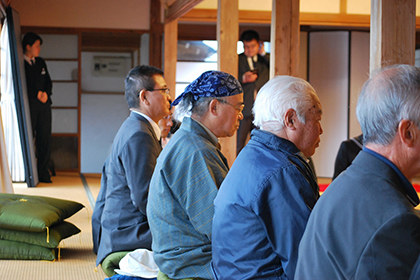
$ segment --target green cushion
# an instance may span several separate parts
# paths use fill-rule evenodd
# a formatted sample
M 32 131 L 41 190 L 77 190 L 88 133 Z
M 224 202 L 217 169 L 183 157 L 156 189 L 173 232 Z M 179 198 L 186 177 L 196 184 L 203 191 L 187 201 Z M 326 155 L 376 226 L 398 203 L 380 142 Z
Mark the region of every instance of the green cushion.
M 115 252 L 110 254 L 105 258 L 101 264 L 102 269 L 107 276 L 110 277 L 116 274 L 117 273 L 113 270 L 115 269 L 119 269 L 119 263 L 122 258 L 128 253 L 132 251 L 122 251 L 120 252 Z
M 0 193 L 0 228 L 12 230 L 38 232 L 45 232 L 46 228 L 58 223 L 71 216 L 83 208 L 84 206 L 77 202 L 47 197 Z
M 47 248 L 35 245 L 5 240 L 0 240 L 0 259 L 28 260 L 47 260 L 51 261 L 55 260 L 56 256 L 55 249 Z
M 61 240 L 67 238 L 80 232 L 79 228 L 68 222 L 64 221 L 52 226 L 49 230 L 49 237 L 47 237 L 47 231 L 41 232 L 36 232 L 16 231 L 4 229 L 0 229 L 0 239 L 21 242 L 41 246 L 49 248 L 56 248 L 59 244 Z

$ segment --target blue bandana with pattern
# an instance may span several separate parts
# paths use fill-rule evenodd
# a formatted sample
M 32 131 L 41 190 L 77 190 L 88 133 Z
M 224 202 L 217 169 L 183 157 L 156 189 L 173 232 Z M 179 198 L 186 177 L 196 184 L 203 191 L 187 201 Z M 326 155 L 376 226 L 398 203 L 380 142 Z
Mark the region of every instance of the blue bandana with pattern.
M 229 74 L 224 72 L 218 71 L 207 71 L 202 73 L 199 77 L 186 87 L 184 92 L 175 99 L 171 105 L 176 106 L 186 95 L 191 94 L 195 101 L 202 97 L 222 97 L 231 96 L 242 93 L 243 90 L 239 82 L 236 78 Z

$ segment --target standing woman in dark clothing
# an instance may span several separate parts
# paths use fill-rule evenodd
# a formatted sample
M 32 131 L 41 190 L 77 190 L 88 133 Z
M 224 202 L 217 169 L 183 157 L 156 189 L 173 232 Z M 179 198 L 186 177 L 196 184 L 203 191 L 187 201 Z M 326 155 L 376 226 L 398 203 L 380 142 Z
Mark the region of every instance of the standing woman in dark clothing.
M 32 128 L 35 139 L 37 160 L 38 177 L 40 182 L 51 183 L 49 168 L 51 149 L 51 105 L 52 83 L 45 61 L 39 55 L 42 43 L 42 39 L 37 33 L 29 32 L 23 38 L 22 44 L 24 52 L 25 68 L 27 87 L 28 98 L 30 107 Z

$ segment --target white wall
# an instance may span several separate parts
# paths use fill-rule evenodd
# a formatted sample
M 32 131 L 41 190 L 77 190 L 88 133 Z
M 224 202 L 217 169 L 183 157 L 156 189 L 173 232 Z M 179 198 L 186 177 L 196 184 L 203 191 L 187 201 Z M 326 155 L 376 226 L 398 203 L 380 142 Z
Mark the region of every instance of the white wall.
M 132 67 L 132 57 L 130 53 L 120 53 L 98 52 L 82 52 L 81 58 L 82 72 L 82 80 L 81 84 L 82 92 L 124 92 L 124 80 L 129 71 Z M 99 76 L 95 75 L 94 70 L 94 61 L 95 57 L 107 57 L 112 58 L 114 57 L 123 59 L 125 63 L 125 70 L 121 71 L 119 75 L 109 75 Z
M 358 97 L 363 85 L 369 77 L 370 46 L 370 32 L 351 32 L 351 43 L 350 74 L 350 103 L 349 105 L 350 109 L 349 132 L 349 138 L 357 136 L 362 133 L 359 123 L 356 116 L 356 109 Z
M 21 26 L 62 27 L 75 28 L 100 28 L 123 29 L 131 29 L 136 30 L 149 29 L 150 21 L 150 0 L 120 0 L 116 1 L 110 0 L 70 0 L 13 0 L 10 6 L 20 14 Z
M 321 124 L 322 124 L 324 132 L 321 136 L 321 142 L 313 157 L 316 172 L 319 177 L 332 177 L 335 157 L 341 142 L 347 138 L 348 108 L 349 66 L 349 32 L 337 32 L 314 32 L 310 33 L 309 42 L 309 81 L 315 89 L 320 99 L 322 105 L 323 113 Z
M 370 37 L 369 32 L 327 31 L 323 32 L 312 32 L 309 36 L 309 81 L 315 88 L 323 106 L 323 115 L 321 123 L 325 132 L 321 137 L 321 143 L 313 158 L 318 177 L 331 177 L 333 173 L 335 159 L 340 143 L 347 139 L 361 134 L 361 129 L 356 116 L 356 107 L 359 94 L 363 85 L 369 77 L 369 69 Z
M 81 173 L 100 173 L 104 162 L 111 150 L 113 140 L 118 130 L 122 123 L 127 117 L 129 113 L 128 107 L 123 94 L 82 94 L 81 103 Z
M 130 53 L 82 52 L 82 74 L 81 121 L 81 163 L 80 165 L 82 173 L 100 173 L 104 162 L 111 150 L 113 140 L 120 126 L 130 113 L 124 95 L 124 80 L 132 66 L 132 57 Z M 94 73 L 94 57 L 117 57 L 122 58 L 125 62 L 125 69 L 116 75 L 108 76 L 96 76 Z

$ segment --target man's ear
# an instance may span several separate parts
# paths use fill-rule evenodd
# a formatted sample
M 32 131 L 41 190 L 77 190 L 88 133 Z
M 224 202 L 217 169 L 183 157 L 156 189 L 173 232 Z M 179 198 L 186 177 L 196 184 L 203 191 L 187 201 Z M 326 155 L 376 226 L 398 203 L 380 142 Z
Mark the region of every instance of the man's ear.
M 296 128 L 294 124 L 295 121 L 297 116 L 296 113 L 294 109 L 288 109 L 285 114 L 284 117 L 284 126 L 291 129 L 295 129 Z
M 402 120 L 401 120 L 398 126 L 398 133 L 401 140 L 404 143 L 409 147 L 413 146 L 418 136 L 413 122 L 409 120 L 404 119 Z
M 139 106 L 142 103 L 146 103 L 144 104 L 148 105 L 150 104 L 147 98 L 148 98 L 148 91 L 144 89 L 140 91 L 139 96 Z
M 217 116 L 218 114 L 218 110 L 220 106 L 220 104 L 218 100 L 216 99 L 212 99 L 214 100 L 211 100 L 208 106 L 209 110 L 212 115 Z

